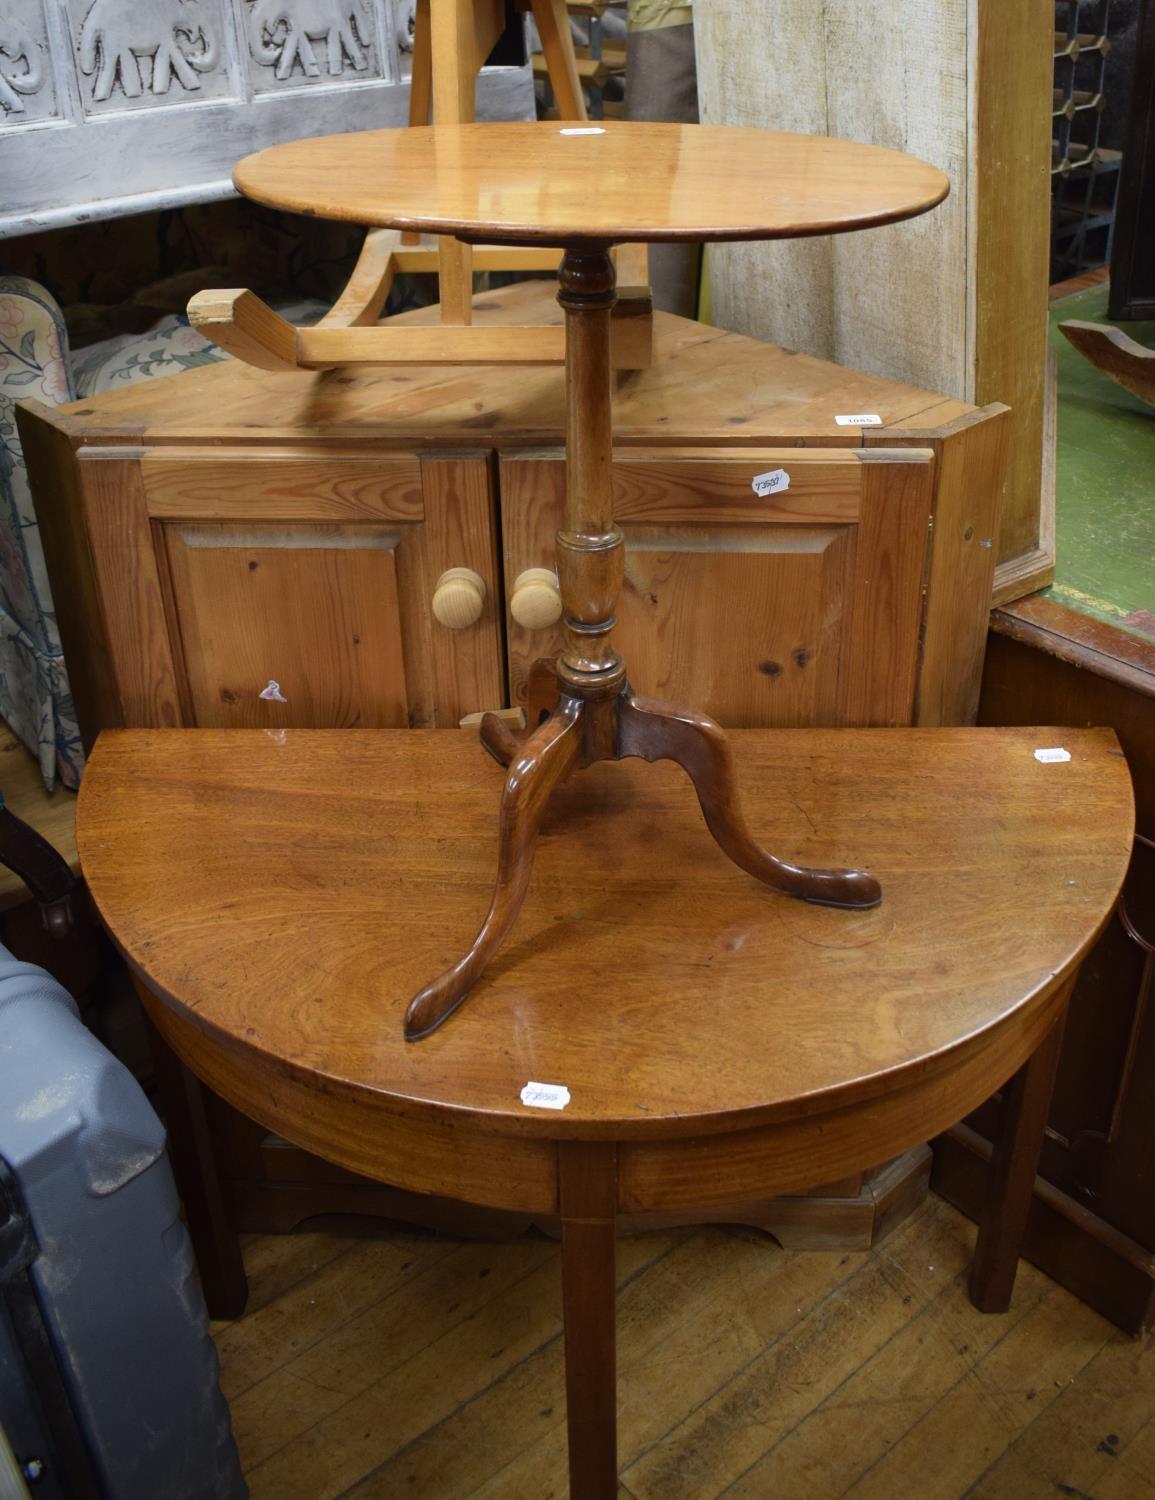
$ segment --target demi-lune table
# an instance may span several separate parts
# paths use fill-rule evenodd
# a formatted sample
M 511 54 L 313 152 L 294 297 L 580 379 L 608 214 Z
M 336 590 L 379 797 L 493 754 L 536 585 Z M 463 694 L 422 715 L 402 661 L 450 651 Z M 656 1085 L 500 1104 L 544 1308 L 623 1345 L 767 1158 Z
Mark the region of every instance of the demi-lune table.
M 597 764 L 559 788 L 547 813 L 517 936 L 459 1020 L 413 1048 L 398 1023 L 409 995 L 441 951 L 465 939 L 490 880 L 501 774 L 464 731 L 115 731 L 100 736 L 79 793 L 78 838 L 84 872 L 101 916 L 137 975 L 149 1014 L 171 1047 L 210 1088 L 267 1128 L 354 1171 L 414 1191 L 561 1219 L 571 1494 L 577 1500 L 616 1496 L 615 1219 L 620 1214 L 742 1216 L 741 1206 L 877 1165 L 953 1124 L 1010 1080 L 970 1287 L 977 1306 L 994 1312 L 1008 1306 L 1057 1060 L 1063 1017 L 1079 963 L 1109 914 L 1127 868 L 1134 816 L 1128 770 L 1109 730 L 1019 729 L 736 731 L 730 736 L 757 832 L 799 862 L 868 857 L 887 892 L 883 904 L 854 913 L 793 901 L 752 881 L 712 843 L 690 784 L 676 765 Z
M 624 572 L 624 535 L 615 523 L 611 476 L 611 316 L 616 298 L 613 245 L 634 242 L 760 240 L 861 230 L 923 214 L 947 196 L 948 180 L 939 169 L 902 153 L 828 138 L 729 127 L 615 122 L 579 125 L 541 122 L 442 126 L 317 138 L 262 151 L 238 164 L 234 182 L 249 198 L 280 209 L 479 241 L 560 246 L 559 301 L 565 313 L 567 517 L 555 543 L 567 645 L 556 662 L 540 663 L 529 684 L 527 735 L 522 741 L 493 713 L 482 719 L 482 742 L 509 771 L 504 790 L 495 888 L 482 926 L 457 962 L 444 970 L 444 956 L 430 955 L 433 980 L 419 980 L 403 1024 L 411 1041 L 430 1035 L 466 999 L 512 929 L 526 895 L 540 823 L 555 791 L 571 772 L 609 758 L 674 759 L 692 776 L 713 838 L 748 875 L 808 902 L 862 909 L 881 900 L 879 881 L 865 870 L 798 866 L 769 852 L 754 840 L 742 813 L 727 739 L 716 723 L 697 712 L 635 695 L 611 636 Z M 445 344 L 445 330 L 415 330 L 412 361 L 533 362 L 525 330 L 499 329 L 487 343 Z M 363 330 L 339 331 L 330 358 L 372 361 Z M 780 472 L 758 477 L 771 495 L 786 477 Z M 448 833 L 457 817 L 451 802 L 441 814 Z

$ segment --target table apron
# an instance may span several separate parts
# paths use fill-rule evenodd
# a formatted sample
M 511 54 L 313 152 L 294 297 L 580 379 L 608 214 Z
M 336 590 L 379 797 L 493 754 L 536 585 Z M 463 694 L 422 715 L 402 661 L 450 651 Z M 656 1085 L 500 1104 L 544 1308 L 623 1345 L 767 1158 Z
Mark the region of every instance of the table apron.
M 1073 976 L 972 1045 L 959 1049 L 959 1059 L 883 1095 L 844 1107 L 743 1130 L 685 1139 L 622 1140 L 617 1143 L 617 1211 L 625 1215 L 719 1208 L 800 1191 L 885 1162 L 958 1122 L 997 1090 L 1033 1053 L 1067 1005 Z M 141 986 L 142 997 L 158 1030 L 186 1065 L 215 1093 L 259 1123 L 305 1149 L 370 1178 L 413 1192 L 444 1196 L 487 1207 L 545 1215 L 558 1214 L 558 1139 L 493 1132 L 454 1115 L 411 1117 L 387 1109 L 367 1094 L 352 1098 L 329 1091 L 320 1077 L 307 1081 L 291 1073 L 254 1067 L 252 1054 L 207 1034 Z

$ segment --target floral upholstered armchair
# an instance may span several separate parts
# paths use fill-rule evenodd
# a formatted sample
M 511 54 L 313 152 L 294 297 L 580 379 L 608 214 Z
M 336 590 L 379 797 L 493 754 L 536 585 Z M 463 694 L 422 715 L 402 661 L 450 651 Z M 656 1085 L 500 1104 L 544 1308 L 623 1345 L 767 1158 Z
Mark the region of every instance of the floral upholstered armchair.
M 20 276 L 0 276 L 0 716 L 37 758 L 47 788 L 58 778 L 68 787 L 78 786 L 83 756 L 27 474 L 16 428 L 14 404 L 25 397 L 58 404 L 226 357 L 177 316 L 164 317 L 149 332 L 106 339 L 71 356 L 63 315 L 46 289 Z

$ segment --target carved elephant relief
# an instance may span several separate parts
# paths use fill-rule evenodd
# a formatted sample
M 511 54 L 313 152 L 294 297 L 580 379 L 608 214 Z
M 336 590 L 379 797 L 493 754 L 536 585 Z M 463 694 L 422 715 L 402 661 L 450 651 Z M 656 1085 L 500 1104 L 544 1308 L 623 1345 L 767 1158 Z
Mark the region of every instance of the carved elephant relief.
M 92 98 L 96 103 L 109 100 L 118 82 L 126 98 L 137 99 L 146 92 L 159 97 L 166 95 L 174 77 L 187 92 L 200 89 L 199 75 L 212 71 L 220 61 L 219 42 L 194 0 L 93 0 L 81 23 L 78 53 L 82 73 L 93 77 Z
M 23 98 L 36 93 L 44 82 L 44 70 L 39 47 L 34 37 L 16 18 L 0 14 L 0 108 L 6 114 L 25 113 Z
M 398 47 L 401 52 L 412 52 L 416 25 L 416 0 L 393 0 L 393 25 Z
M 346 69 L 346 58 L 355 72 L 365 71 L 368 66 L 367 48 L 372 44 L 372 32 L 357 0 L 256 0 L 250 14 L 250 45 L 253 56 L 261 64 L 275 67 L 275 77 L 281 81 L 288 80 L 297 66 L 306 78 L 319 77 L 321 72 L 314 43 L 323 46 L 326 71 L 330 77 L 340 77 Z

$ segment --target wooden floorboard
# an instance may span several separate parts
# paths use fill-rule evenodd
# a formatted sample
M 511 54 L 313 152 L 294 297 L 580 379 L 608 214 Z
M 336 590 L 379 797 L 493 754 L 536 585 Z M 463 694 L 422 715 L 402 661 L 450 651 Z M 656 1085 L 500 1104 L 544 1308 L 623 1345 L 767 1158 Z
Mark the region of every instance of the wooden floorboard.
M 974 1226 L 933 1197 L 889 1238 L 870 1252 L 788 1252 L 751 1230 L 671 1230 L 621 1241 L 618 1267 L 621 1500 L 875 1500 L 912 1494 L 923 1500 L 1155 1500 L 1155 1340 L 1132 1341 L 1030 1266 L 1023 1265 L 1009 1314 L 989 1317 L 973 1311 L 964 1290 Z M 504 1245 L 464 1243 L 414 1230 L 393 1229 L 365 1238 L 332 1233 L 253 1237 L 244 1244 L 254 1295 L 245 1318 L 213 1327 L 252 1500 L 392 1500 L 561 1500 L 567 1493 L 558 1246 L 537 1236 Z

